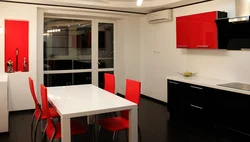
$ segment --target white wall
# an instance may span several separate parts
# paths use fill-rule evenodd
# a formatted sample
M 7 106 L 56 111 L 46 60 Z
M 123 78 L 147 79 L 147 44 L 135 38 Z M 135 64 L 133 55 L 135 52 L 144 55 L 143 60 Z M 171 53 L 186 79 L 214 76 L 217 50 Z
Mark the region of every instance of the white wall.
M 29 59 L 30 57 L 29 63 L 30 71 L 27 73 L 17 73 L 9 74 L 8 85 L 9 108 L 10 111 L 17 110 L 21 110 L 34 108 L 33 101 L 30 94 L 28 84 L 28 76 L 32 77 L 36 82 L 37 63 L 36 65 L 36 52 L 37 54 L 36 48 L 37 38 L 36 40 L 37 22 L 37 8 L 33 6 L 25 5 L 20 6 L 19 4 L 14 4 L 2 3 L 1 1 L 0 8 L 0 26 L 4 28 L 4 23 L 5 19 L 21 20 L 25 20 L 29 21 Z M 1 55 L 0 62 L 0 73 L 3 74 L 4 72 L 4 50 L 5 46 L 4 41 L 4 35 L 3 33 L 0 37 L 0 57 Z
M 125 79 L 128 78 L 140 80 L 140 55 L 140 42 L 139 38 L 140 32 L 139 30 L 140 22 L 138 15 L 110 12 L 99 11 L 79 9 L 66 8 L 50 7 L 41 7 L 34 5 L 19 4 L 0 2 L 0 26 L 4 28 L 4 19 L 10 19 L 25 20 L 29 21 L 29 60 L 30 72 L 26 73 L 17 73 L 9 74 L 8 90 L 9 100 L 9 110 L 13 111 L 30 109 L 34 108 L 34 104 L 31 96 L 29 91 L 28 80 L 28 76 L 30 76 L 34 79 L 37 95 L 38 93 L 38 99 L 40 98 L 38 84 L 43 83 L 39 81 L 41 81 L 43 77 L 43 63 L 42 58 L 43 54 L 41 54 L 43 39 L 43 14 L 43 10 L 48 11 L 51 13 L 55 12 L 57 14 L 63 14 L 65 15 L 70 14 L 81 18 L 85 16 L 89 18 L 94 16 L 100 18 L 113 19 L 117 19 L 117 34 L 115 62 L 116 68 L 116 78 L 117 92 L 124 94 L 125 86 Z M 4 34 L 0 34 L 0 74 L 4 74 Z
M 176 23 L 175 18 L 179 16 L 211 11 L 224 11 L 228 12 L 230 18 L 231 17 L 235 16 L 235 11 L 234 0 L 217 0 L 213 1 L 175 9 L 173 11 L 174 21 L 157 24 L 148 24 L 145 15 L 141 20 L 140 28 L 141 30 L 141 36 L 140 43 L 141 41 L 142 59 L 141 61 L 142 65 L 141 71 L 142 81 L 142 93 L 151 97 L 167 102 L 166 81 L 166 76 L 178 75 L 177 72 L 189 71 L 198 72 L 198 76 L 213 78 L 232 81 L 238 81 L 250 83 L 250 75 L 246 73 L 250 72 L 250 65 L 248 64 L 250 61 L 250 51 L 237 51 L 215 50 L 194 50 L 176 49 Z M 156 54 L 152 51 L 159 51 L 159 54 Z
M 139 29 L 140 23 L 140 19 L 137 17 L 127 17 L 126 19 L 122 19 L 117 21 L 117 42 L 118 42 L 116 50 L 116 71 L 115 70 L 116 78 L 116 92 L 120 93 L 125 94 L 125 85 L 126 79 L 131 79 L 140 81 L 141 80 L 140 71 L 140 37 L 140 27 Z

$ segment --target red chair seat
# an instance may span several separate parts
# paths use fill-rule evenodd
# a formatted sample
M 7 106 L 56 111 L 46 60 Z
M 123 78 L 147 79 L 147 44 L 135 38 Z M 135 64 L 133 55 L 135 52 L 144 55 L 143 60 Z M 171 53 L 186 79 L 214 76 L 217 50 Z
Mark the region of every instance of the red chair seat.
M 86 132 L 86 131 L 85 127 L 81 125 L 81 124 L 76 121 L 71 121 L 71 135 L 73 135 L 82 134 Z M 55 127 L 56 128 L 56 132 L 54 138 L 59 139 L 60 139 L 62 135 L 61 134 L 61 124 L 62 123 L 58 122 Z M 47 127 L 46 132 L 47 135 L 49 139 L 53 139 L 52 138 L 54 132 L 54 128 L 51 128 Z
M 49 108 L 49 111 L 51 115 L 51 117 L 56 118 L 54 117 L 59 117 L 59 115 L 55 109 L 53 108 Z M 35 115 L 36 120 L 37 120 L 41 112 L 38 110 L 36 110 Z M 40 119 L 43 120 L 47 118 L 45 114 L 43 114 Z
M 114 117 L 110 118 L 107 118 L 99 120 L 99 124 L 104 128 L 111 131 L 117 131 L 124 130 L 129 128 L 129 125 L 128 120 L 122 117 Z

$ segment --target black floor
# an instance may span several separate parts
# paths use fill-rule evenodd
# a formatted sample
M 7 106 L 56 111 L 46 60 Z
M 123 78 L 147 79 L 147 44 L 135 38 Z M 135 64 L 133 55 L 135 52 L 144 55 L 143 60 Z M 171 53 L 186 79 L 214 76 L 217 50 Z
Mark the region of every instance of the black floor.
M 234 142 L 233 140 L 229 140 L 226 136 L 217 136 L 216 133 L 218 132 L 211 131 L 190 125 L 183 121 L 179 121 L 175 122 L 169 121 L 169 116 L 168 111 L 166 105 L 160 104 L 142 97 L 139 108 L 139 122 L 142 134 L 142 142 Z M 10 129 L 10 134 L 0 134 L 0 142 L 31 142 L 30 137 L 30 126 L 32 111 L 24 111 L 20 112 L 10 112 L 10 121 L 9 125 Z M 91 137 L 93 133 L 88 133 L 83 136 L 79 136 L 72 139 L 75 141 L 84 142 L 88 142 L 92 141 Z M 106 131 L 101 132 L 100 141 L 103 142 L 111 142 L 112 136 L 111 132 Z M 125 132 L 120 132 L 116 142 L 126 142 Z M 82 118 L 76 118 L 80 121 L 86 125 L 86 117 Z M 38 131 L 37 138 L 38 138 L 37 142 L 41 142 L 39 140 L 41 136 L 41 132 Z M 98 126 L 95 127 L 96 133 L 96 140 L 98 137 Z M 240 142 L 244 142 L 246 140 L 240 140 L 238 139 L 234 141 Z M 107 117 L 107 115 L 97 116 L 100 117 Z M 91 131 L 92 127 L 91 126 L 89 131 Z M 41 130 L 40 128 L 37 130 Z

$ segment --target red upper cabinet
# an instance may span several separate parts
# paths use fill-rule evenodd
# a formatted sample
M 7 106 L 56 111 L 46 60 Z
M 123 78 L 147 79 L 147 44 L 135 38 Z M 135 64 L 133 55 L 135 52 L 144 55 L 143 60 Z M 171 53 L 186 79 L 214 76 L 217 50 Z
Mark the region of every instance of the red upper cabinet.
M 177 48 L 205 48 L 214 49 L 218 48 L 217 31 L 217 29 L 215 21 L 217 18 L 224 18 L 228 15 L 224 12 L 213 11 L 215 12 L 210 12 L 197 14 L 193 15 L 178 17 L 176 19 L 176 31 L 177 37 L 176 35 L 177 44 Z M 183 46 L 183 45 L 187 45 L 188 46 Z
M 189 36 L 191 32 L 191 23 L 189 21 L 191 20 L 187 17 L 179 17 L 177 18 L 176 19 L 176 30 L 177 38 L 176 36 L 177 40 L 177 48 L 186 48 L 190 46 L 190 41 L 191 41 Z

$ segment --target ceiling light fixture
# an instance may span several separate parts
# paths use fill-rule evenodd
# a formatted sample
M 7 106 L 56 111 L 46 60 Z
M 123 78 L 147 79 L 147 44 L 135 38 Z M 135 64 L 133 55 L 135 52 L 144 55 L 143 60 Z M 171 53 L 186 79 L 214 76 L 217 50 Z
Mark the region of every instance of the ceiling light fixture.
M 143 1 L 144 0 L 137 0 L 137 6 L 141 6 Z
M 53 29 L 51 30 L 47 30 L 47 34 L 48 33 L 60 32 L 62 30 L 60 29 Z

